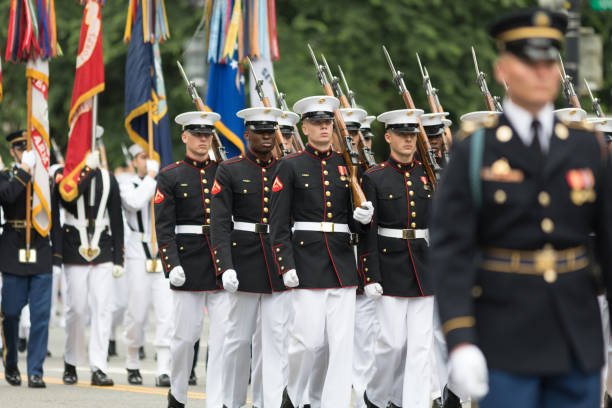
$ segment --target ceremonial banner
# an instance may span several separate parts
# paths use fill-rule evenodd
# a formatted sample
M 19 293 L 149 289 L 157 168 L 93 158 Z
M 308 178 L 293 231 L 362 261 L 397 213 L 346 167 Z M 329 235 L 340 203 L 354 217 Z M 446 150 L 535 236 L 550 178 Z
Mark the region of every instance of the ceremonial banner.
M 138 4 L 132 29 L 125 71 L 125 116 L 124 125 L 131 140 L 142 147 L 145 152 L 149 153 L 148 132 L 148 120 L 149 106 L 151 110 L 153 129 L 153 137 L 154 159 L 161 163 L 162 168 L 173 162 L 171 139 L 165 87 L 163 78 L 161 56 L 158 43 L 145 42 L 138 34 L 143 32 L 143 8 Z
M 102 40 L 101 6 L 97 0 L 89 0 L 85 7 L 81 28 L 80 39 L 76 64 L 76 71 L 69 120 L 70 129 L 63 177 L 60 184 L 60 192 L 65 201 L 72 201 L 78 196 L 77 185 L 80 173 L 84 165 L 86 155 L 91 149 L 93 96 L 104 90 L 104 74 Z
M 32 81 L 32 115 L 31 146 L 36 156 L 36 165 L 34 170 L 33 179 L 32 225 L 41 236 L 47 236 L 51 227 L 50 192 L 49 174 L 50 154 L 48 110 L 47 97 L 49 83 L 48 60 L 37 59 L 28 61 L 26 68 L 26 77 Z

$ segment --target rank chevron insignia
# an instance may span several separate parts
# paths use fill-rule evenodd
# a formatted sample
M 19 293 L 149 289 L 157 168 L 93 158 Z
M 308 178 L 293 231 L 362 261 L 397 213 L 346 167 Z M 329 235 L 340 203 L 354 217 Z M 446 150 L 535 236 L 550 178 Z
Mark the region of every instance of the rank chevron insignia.
M 221 187 L 217 181 L 215 179 L 213 187 L 211 191 L 212 195 L 216 195 L 217 194 L 221 191 Z
M 165 198 L 165 197 L 158 188 L 157 190 L 154 199 L 154 203 L 157 204 L 161 203 Z
M 273 184 L 272 189 L 273 192 L 277 192 L 282 190 L 283 189 L 283 185 L 281 181 L 276 177 Z

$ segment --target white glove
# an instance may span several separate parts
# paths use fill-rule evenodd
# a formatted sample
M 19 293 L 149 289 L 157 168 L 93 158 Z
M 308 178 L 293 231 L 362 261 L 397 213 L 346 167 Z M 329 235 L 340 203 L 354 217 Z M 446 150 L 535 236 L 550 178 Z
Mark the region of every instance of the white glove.
M 366 225 L 370 223 L 372 219 L 374 208 L 371 202 L 367 201 L 368 202 L 363 203 L 361 207 L 354 208 L 353 217 L 354 219 L 362 224 Z
M 292 269 L 283 274 L 283 281 L 285 286 L 290 288 L 294 288 L 298 286 L 299 285 L 299 281 L 296 270 Z
M 36 163 L 36 156 L 34 151 L 32 150 L 27 151 L 27 150 L 23 152 L 21 160 L 21 163 L 26 166 L 31 170 L 33 170 Z
M 159 171 L 159 164 L 156 160 L 152 160 L 150 159 L 146 161 L 146 169 L 147 173 L 150 172 L 158 173 Z
M 223 273 L 222 278 L 223 288 L 230 293 L 235 293 L 238 288 L 239 283 L 235 269 L 228 269 Z
M 383 289 L 382 286 L 378 283 L 373 283 L 366 285 L 364 288 L 364 292 L 367 297 L 375 300 L 381 297 L 383 293 Z
M 178 287 L 182 286 L 185 282 L 186 279 L 184 271 L 182 267 L 180 266 L 175 266 L 171 271 L 169 275 L 170 282 L 173 286 Z
M 91 169 L 97 169 L 100 165 L 100 154 L 98 150 L 95 150 L 95 151 L 88 153 L 86 157 L 85 164 Z
M 123 275 L 124 271 L 124 267 L 120 265 L 113 265 L 112 274 L 114 278 L 119 278 Z
M 61 266 L 52 265 L 52 272 L 54 276 L 60 276 L 62 271 Z
M 470 344 L 462 345 L 452 351 L 449 357 L 449 369 L 450 381 L 457 390 L 459 395 L 468 396 L 476 400 L 483 398 L 489 392 L 488 381 L 488 371 L 485 357 L 481 351 L 477 346 Z

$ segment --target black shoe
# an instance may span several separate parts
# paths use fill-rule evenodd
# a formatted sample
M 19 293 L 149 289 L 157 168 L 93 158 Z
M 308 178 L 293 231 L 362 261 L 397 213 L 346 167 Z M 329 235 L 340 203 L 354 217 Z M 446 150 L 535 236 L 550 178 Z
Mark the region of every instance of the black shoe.
M 146 358 L 146 354 L 145 351 L 144 346 L 140 346 L 142 347 L 139 347 L 138 354 L 139 360 L 144 360 Z
M 291 401 L 287 391 L 287 388 L 285 388 L 283 392 L 281 406 L 280 408 L 295 408 L 292 402 Z
M 63 383 L 67 385 L 71 385 L 77 383 L 78 379 L 76 368 L 74 365 L 69 364 L 65 362 L 64 364 Z
M 606 408 L 612 408 L 612 399 L 609 394 L 606 393 L 606 396 L 605 401 L 606 399 L 604 406 Z
M 160 376 L 156 377 L 155 382 L 156 386 L 159 387 L 170 387 L 170 385 L 171 385 L 169 376 L 166 374 L 161 374 Z
M 91 383 L 91 385 L 96 386 L 113 386 L 114 384 L 113 380 L 107 376 L 104 372 L 99 369 L 94 372 L 92 372 Z
M 185 406 L 185 404 L 178 402 L 171 393 L 169 390 L 168 395 L 168 408 L 184 408 Z
M 134 385 L 142 385 L 143 380 L 141 375 L 138 369 L 127 369 L 127 373 L 128 373 L 127 377 L 128 383 Z
M 445 385 L 443 392 L 443 403 L 442 408 L 461 408 L 461 402 L 459 397 L 455 394 L 446 386 Z
M 31 388 L 46 388 L 46 385 L 41 376 L 34 374 L 35 375 L 30 375 L 28 379 L 28 387 Z
M 193 386 L 197 385 L 197 377 L 195 373 L 195 370 L 192 370 L 190 374 L 190 375 L 188 383 L 189 385 Z
M 439 397 L 434 400 L 433 400 L 432 404 L 432 408 L 443 408 L 442 402 L 442 398 L 440 397 Z
M 19 338 L 18 343 L 18 351 L 22 353 L 25 352 L 25 351 L 27 347 L 27 339 L 25 338 Z
M 364 401 L 366 405 L 367 408 L 379 408 L 375 405 L 368 399 L 367 394 L 368 393 L 364 392 Z
M 5 370 L 5 378 L 8 383 L 13 386 L 20 386 L 21 384 L 21 378 L 20 373 L 18 367 L 14 366 L 16 367 L 6 367 Z
M 111 340 L 109 341 L 108 352 L 108 357 L 117 356 L 116 347 L 116 342 L 115 340 Z

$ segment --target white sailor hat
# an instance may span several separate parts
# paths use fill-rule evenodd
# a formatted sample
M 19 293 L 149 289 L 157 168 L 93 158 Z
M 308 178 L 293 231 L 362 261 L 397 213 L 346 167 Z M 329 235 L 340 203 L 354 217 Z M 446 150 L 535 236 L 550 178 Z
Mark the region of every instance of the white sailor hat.
M 104 132 L 104 128 L 102 126 L 98 125 L 96 125 L 96 138 L 101 138 L 103 136 Z
M 210 112 L 193 111 L 191 112 L 187 112 L 180 114 L 175 117 L 175 122 L 180 125 L 181 125 L 183 130 L 186 130 L 192 133 L 212 133 L 214 129 L 214 124 L 222 118 L 218 113 Z
M 612 133 L 612 118 L 590 118 L 586 121 L 595 125 L 595 129 L 601 132 L 608 133 Z
M 376 118 L 376 116 L 370 115 L 372 116 L 367 116 L 361 121 L 361 125 L 360 129 L 364 138 L 369 139 L 373 138 L 375 136 L 374 135 L 371 129 L 371 124 Z
M 464 122 L 467 121 L 481 121 L 489 119 L 497 118 L 502 113 L 497 111 L 476 111 L 474 112 L 466 113 L 460 117 L 460 120 Z
M 336 97 L 322 95 L 324 96 L 313 96 L 304 98 L 296 102 L 293 106 L 293 111 L 301 116 L 302 119 L 309 119 L 313 120 L 326 119 L 333 119 L 334 110 L 339 108 L 340 102 Z
M 140 145 L 136 144 L 132 144 L 128 149 L 128 151 L 133 160 L 133 158 L 134 158 L 140 153 L 144 151 L 142 147 Z
M 559 119 L 564 121 L 573 122 L 581 122 L 587 118 L 587 112 L 580 108 L 565 108 L 561 109 L 554 110 L 554 112 Z
M 298 114 L 290 111 L 283 111 L 281 116 L 279 117 L 278 122 L 279 127 L 282 133 L 287 134 L 293 134 L 295 125 L 299 122 L 300 118 Z
M 253 107 L 241 110 L 235 114 L 238 118 L 244 119 L 246 127 L 250 130 L 255 131 L 274 132 L 278 123 L 278 120 L 283 113 L 281 109 L 269 107 Z
M 419 117 L 425 112 L 420 109 L 401 109 L 386 112 L 378 116 L 376 120 L 385 123 L 385 129 L 391 129 L 394 131 L 404 133 L 418 133 Z
M 422 124 L 426 133 L 428 137 L 441 136 L 445 128 L 450 125 L 446 123 L 444 117 L 448 115 L 448 112 L 443 112 L 441 113 L 430 113 L 421 115 Z M 446 121 L 452 123 L 448 119 Z
M 367 116 L 367 112 L 360 108 L 341 108 L 340 111 L 347 130 L 352 131 L 356 131 L 360 129 L 361 123 Z

